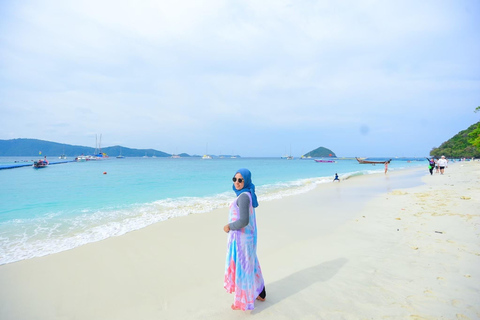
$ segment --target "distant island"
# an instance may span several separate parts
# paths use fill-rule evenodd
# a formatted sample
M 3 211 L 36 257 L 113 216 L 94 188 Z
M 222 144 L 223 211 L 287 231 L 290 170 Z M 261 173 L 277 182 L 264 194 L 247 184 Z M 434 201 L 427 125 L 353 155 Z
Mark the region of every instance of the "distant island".
M 320 147 L 307 153 L 302 156 L 304 157 L 336 157 L 336 154 L 331 150 L 327 148 L 323 147 Z
M 67 157 L 76 157 L 82 155 L 94 155 L 101 152 L 106 154 L 110 157 L 115 157 L 120 155 L 124 157 L 172 157 L 172 156 L 184 158 L 189 157 L 202 157 L 199 155 L 190 155 L 186 153 L 182 153 L 173 155 L 159 150 L 151 149 L 137 149 L 120 146 L 114 146 L 98 149 L 90 147 L 73 145 L 35 139 L 17 138 L 19 139 L 0 140 L 0 156 L 9 157 L 21 156 L 36 157 L 42 156 L 53 157 L 57 157 L 64 155 Z M 210 155 L 214 158 L 228 158 L 235 157 L 240 158 L 240 155 L 218 155 L 220 156 Z
M 39 156 L 41 151 L 41 156 L 53 157 L 57 157 L 61 155 L 65 155 L 69 157 L 75 157 L 81 155 L 92 155 L 100 150 L 90 147 L 71 145 L 35 139 L 21 139 L 0 140 L 0 156 Z M 106 153 L 108 156 L 113 157 L 120 155 L 127 157 L 141 157 L 146 156 L 150 157 L 154 156 L 159 157 L 169 157 L 173 155 L 154 149 L 135 149 L 119 146 L 113 146 L 111 147 L 106 147 L 101 149 L 101 152 Z M 191 156 L 183 152 L 179 157 L 189 157 Z

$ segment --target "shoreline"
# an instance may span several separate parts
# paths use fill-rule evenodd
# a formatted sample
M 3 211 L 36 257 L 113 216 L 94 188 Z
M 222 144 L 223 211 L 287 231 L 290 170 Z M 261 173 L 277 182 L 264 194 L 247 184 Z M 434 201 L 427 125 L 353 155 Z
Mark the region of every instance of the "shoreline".
M 472 211 L 479 207 L 480 163 L 457 163 L 449 166 L 444 176 L 426 176 L 427 169 L 414 168 L 382 174 L 364 175 L 333 184 L 323 184 L 306 193 L 264 202 L 256 209 L 259 232 L 258 254 L 267 285 L 267 301 L 256 304 L 255 310 L 246 313 L 229 310 L 232 298 L 222 287 L 226 240 L 222 230 L 227 214 L 225 207 L 205 214 L 196 214 L 167 220 L 127 234 L 51 255 L 0 265 L 0 319 L 129 319 L 133 317 L 144 319 L 209 319 L 242 318 L 247 315 L 265 319 L 350 319 L 384 317 L 431 319 L 459 314 L 475 318 L 480 312 L 474 302 L 479 300 L 479 272 L 473 267 L 479 265 L 479 216 Z M 454 303 L 444 303 L 449 295 L 454 295 Z M 461 239 L 462 251 L 452 245 Z M 417 174 L 419 184 L 409 189 Z M 435 215 L 428 208 L 437 208 L 440 215 Z
M 77 248 L 86 244 L 99 242 L 112 237 L 117 237 L 133 231 L 140 230 L 153 224 L 182 216 L 197 214 L 207 214 L 215 209 L 227 208 L 231 199 L 231 190 L 214 195 L 194 197 L 167 198 L 139 204 L 112 211 L 91 211 L 77 216 L 73 215 L 71 219 L 67 218 L 63 221 L 56 221 L 50 219 L 28 222 L 17 227 L 24 228 L 24 235 L 12 226 L 16 225 L 13 223 L 6 240 L 0 247 L 0 265 L 46 256 Z M 257 187 L 257 194 L 261 202 L 266 202 L 309 192 L 316 188 L 324 188 L 323 184 L 329 184 L 333 182 L 330 176 L 319 175 L 309 178 L 302 178 L 281 183 L 268 184 Z M 379 170 L 371 165 L 361 166 L 367 168 L 358 171 L 341 173 L 341 180 L 350 180 L 360 177 L 380 174 Z M 48 230 L 53 227 L 59 232 L 52 236 L 47 233 L 40 233 L 33 236 L 35 229 Z M 418 167 L 396 168 L 388 174 L 394 175 L 398 172 L 404 172 L 417 169 Z

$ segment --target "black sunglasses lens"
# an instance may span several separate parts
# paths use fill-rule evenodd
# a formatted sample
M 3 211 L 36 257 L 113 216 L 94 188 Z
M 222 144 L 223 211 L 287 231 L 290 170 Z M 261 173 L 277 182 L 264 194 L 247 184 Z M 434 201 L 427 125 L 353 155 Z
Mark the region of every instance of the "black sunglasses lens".
M 242 183 L 243 181 L 242 177 L 241 179 L 240 177 L 238 180 L 239 183 Z M 236 182 L 237 180 L 238 179 L 234 177 L 232 180 L 234 181 L 232 182 Z

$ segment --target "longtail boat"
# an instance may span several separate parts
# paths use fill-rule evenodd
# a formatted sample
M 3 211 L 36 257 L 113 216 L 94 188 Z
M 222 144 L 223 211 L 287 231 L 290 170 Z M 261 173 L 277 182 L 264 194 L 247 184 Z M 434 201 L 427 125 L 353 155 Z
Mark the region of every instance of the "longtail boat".
M 365 158 L 361 159 L 360 159 L 356 157 L 356 159 L 359 163 L 360 164 L 383 164 L 388 162 L 389 164 L 392 159 L 391 159 L 387 161 L 373 161 L 365 160 Z

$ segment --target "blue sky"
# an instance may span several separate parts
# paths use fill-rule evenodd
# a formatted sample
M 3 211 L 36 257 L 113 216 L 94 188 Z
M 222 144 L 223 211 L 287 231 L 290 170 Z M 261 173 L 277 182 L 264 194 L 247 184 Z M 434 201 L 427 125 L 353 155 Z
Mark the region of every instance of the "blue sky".
M 0 2 L 0 139 L 33 138 L 78 145 L 95 146 L 95 134 L 102 134 L 102 146 L 122 145 L 133 148 L 152 148 L 170 153 L 205 154 L 208 145 L 208 154 L 239 154 L 243 156 L 279 156 L 288 153 L 298 156 L 320 146 L 330 148 L 339 156 L 427 156 L 430 150 L 480 119 L 473 111 L 480 103 L 480 1 L 306 1 L 197 1 L 92 1 L 7 1 Z

